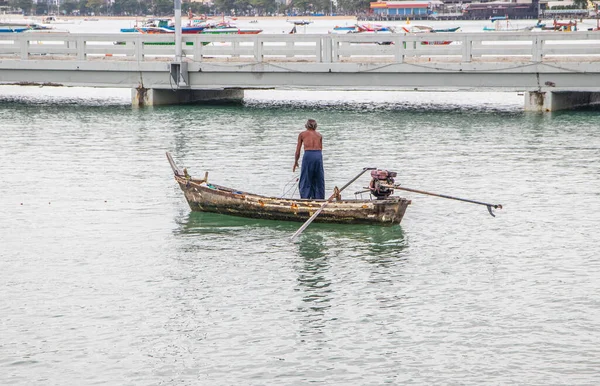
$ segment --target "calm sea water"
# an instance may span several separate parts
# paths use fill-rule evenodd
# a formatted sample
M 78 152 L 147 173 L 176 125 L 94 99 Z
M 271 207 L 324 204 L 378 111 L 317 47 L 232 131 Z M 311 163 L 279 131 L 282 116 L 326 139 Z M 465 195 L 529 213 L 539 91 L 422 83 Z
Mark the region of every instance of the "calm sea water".
M 594 385 L 600 383 L 600 271 L 598 217 L 600 210 L 600 135 L 597 109 L 545 114 L 523 113 L 523 97 L 512 93 L 408 93 L 248 92 L 242 106 L 180 106 L 131 109 L 129 90 L 68 89 L 0 86 L 0 326 L 0 384 L 262 385 L 501 384 L 545 384 Z M 190 212 L 163 153 L 168 151 L 195 176 L 208 171 L 212 182 L 269 195 L 280 195 L 291 187 L 295 139 L 307 118 L 315 118 L 324 137 L 327 192 L 344 184 L 367 165 L 396 170 L 403 186 L 505 205 L 493 219 L 482 206 L 409 193 L 401 194 L 413 200 L 400 227 L 311 225 L 293 244 L 288 238 L 301 224 L 253 220 Z M 347 197 L 367 183 L 366 177 L 344 191 Z

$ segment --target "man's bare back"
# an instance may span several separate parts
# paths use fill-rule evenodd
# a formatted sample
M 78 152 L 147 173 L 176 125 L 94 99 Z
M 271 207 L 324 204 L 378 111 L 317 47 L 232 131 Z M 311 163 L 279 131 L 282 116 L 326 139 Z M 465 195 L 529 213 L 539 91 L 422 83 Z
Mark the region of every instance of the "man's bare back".
M 293 172 L 298 167 L 298 163 L 302 147 L 303 145 L 305 151 L 322 150 L 322 135 L 316 131 L 317 123 L 313 120 L 309 120 L 305 126 L 306 130 L 300 133 L 298 137 L 297 147 L 295 154 L 295 160 L 293 168 Z
M 322 135 L 315 130 L 307 129 L 299 134 L 298 141 L 298 145 L 304 144 L 304 150 L 322 150 Z M 297 151 L 298 153 L 298 148 Z

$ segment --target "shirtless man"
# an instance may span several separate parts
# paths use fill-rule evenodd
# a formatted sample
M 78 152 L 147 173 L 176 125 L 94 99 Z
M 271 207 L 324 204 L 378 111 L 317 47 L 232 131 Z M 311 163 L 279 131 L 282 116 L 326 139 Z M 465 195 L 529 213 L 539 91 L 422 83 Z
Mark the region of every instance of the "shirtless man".
M 306 130 L 299 134 L 295 155 L 295 162 L 293 167 L 293 171 L 297 169 L 302 146 L 304 145 L 304 153 L 299 184 L 300 196 L 307 199 L 324 199 L 325 194 L 324 177 L 322 154 L 322 135 L 316 131 L 317 127 L 317 122 L 313 119 L 309 119 L 305 125 Z

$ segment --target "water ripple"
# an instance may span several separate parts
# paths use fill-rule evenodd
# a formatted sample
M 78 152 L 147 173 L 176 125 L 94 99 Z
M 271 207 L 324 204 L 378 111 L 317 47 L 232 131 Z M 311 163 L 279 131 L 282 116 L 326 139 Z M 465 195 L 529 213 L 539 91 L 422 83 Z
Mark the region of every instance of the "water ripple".
M 104 99 L 74 89 L 43 95 L 39 90 L 10 88 L 0 107 L 2 154 L 0 194 L 1 283 L 0 380 L 2 384 L 210 384 L 369 385 L 392 384 L 595 384 L 600 381 L 597 330 L 600 322 L 598 238 L 597 226 L 600 144 L 595 110 L 541 114 L 522 113 L 521 98 L 505 92 L 484 97 L 466 93 L 291 93 L 249 92 L 243 106 L 183 106 L 141 109 L 129 108 L 129 91 Z M 210 171 L 209 180 L 239 189 L 276 196 L 298 175 L 291 172 L 296 138 L 306 118 L 316 118 L 325 140 L 326 189 L 341 186 L 365 166 L 372 165 L 397 170 L 403 186 L 504 205 L 492 219 L 485 207 L 404 192 L 412 203 L 401 226 L 373 227 L 312 224 L 293 244 L 288 238 L 301 224 L 237 218 L 207 213 L 191 213 L 163 155 L 167 149 L 195 176 Z M 367 182 L 359 180 L 343 193 L 349 198 Z

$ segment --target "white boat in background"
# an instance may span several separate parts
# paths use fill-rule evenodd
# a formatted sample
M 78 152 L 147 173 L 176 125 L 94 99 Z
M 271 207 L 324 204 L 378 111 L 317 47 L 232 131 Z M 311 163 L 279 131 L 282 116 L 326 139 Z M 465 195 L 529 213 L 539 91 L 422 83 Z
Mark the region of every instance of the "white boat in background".
M 37 23 L 33 21 L 25 20 L 21 20 L 17 21 L 4 21 L 0 22 L 0 32 L 5 33 L 11 33 L 34 32 L 38 32 L 51 29 L 51 27 L 45 26 Z
M 493 23 L 493 27 L 484 26 L 483 31 L 501 32 L 529 31 L 530 31 L 536 27 L 536 25 L 520 26 L 512 23 L 507 16 L 500 16 L 496 17 L 493 17 L 489 20 Z
M 436 29 L 433 27 L 426 25 L 407 25 L 405 26 L 401 26 L 401 32 L 405 32 L 407 34 L 416 34 L 414 35 L 427 34 L 444 33 L 451 32 L 456 32 L 461 27 L 457 27 L 442 29 Z M 423 45 L 448 45 L 452 43 L 452 41 L 446 40 L 438 40 L 434 41 L 424 41 L 420 43 Z
M 292 23 L 296 26 L 305 26 L 313 23 L 313 21 L 307 20 L 286 20 L 287 22 Z
M 431 26 L 427 25 L 412 25 L 408 24 L 400 28 L 407 33 L 437 33 L 450 32 L 454 32 L 458 31 L 461 27 L 443 28 L 435 28 Z
M 44 28 L 46 29 L 30 29 L 22 32 L 25 33 L 35 33 L 37 34 L 42 33 L 46 34 L 46 33 L 50 34 L 59 33 L 65 34 L 66 33 L 70 33 L 70 31 L 66 29 L 48 28 Z
M 334 34 L 349 34 L 372 35 L 384 35 L 391 34 L 396 32 L 394 28 L 390 26 L 385 26 L 377 24 L 356 24 L 353 26 L 342 26 L 344 27 L 337 26 L 332 29 L 329 33 Z M 394 43 L 391 41 L 378 41 L 376 42 L 351 42 L 354 44 L 367 44 L 390 45 Z
M 62 19 L 57 18 L 55 15 L 50 15 L 42 19 L 42 24 L 75 24 L 75 21 L 72 20 Z
M 355 24 L 350 26 L 335 26 L 330 33 L 342 34 L 353 33 L 392 33 L 396 32 L 395 28 L 391 26 L 385 26 L 378 24 Z

